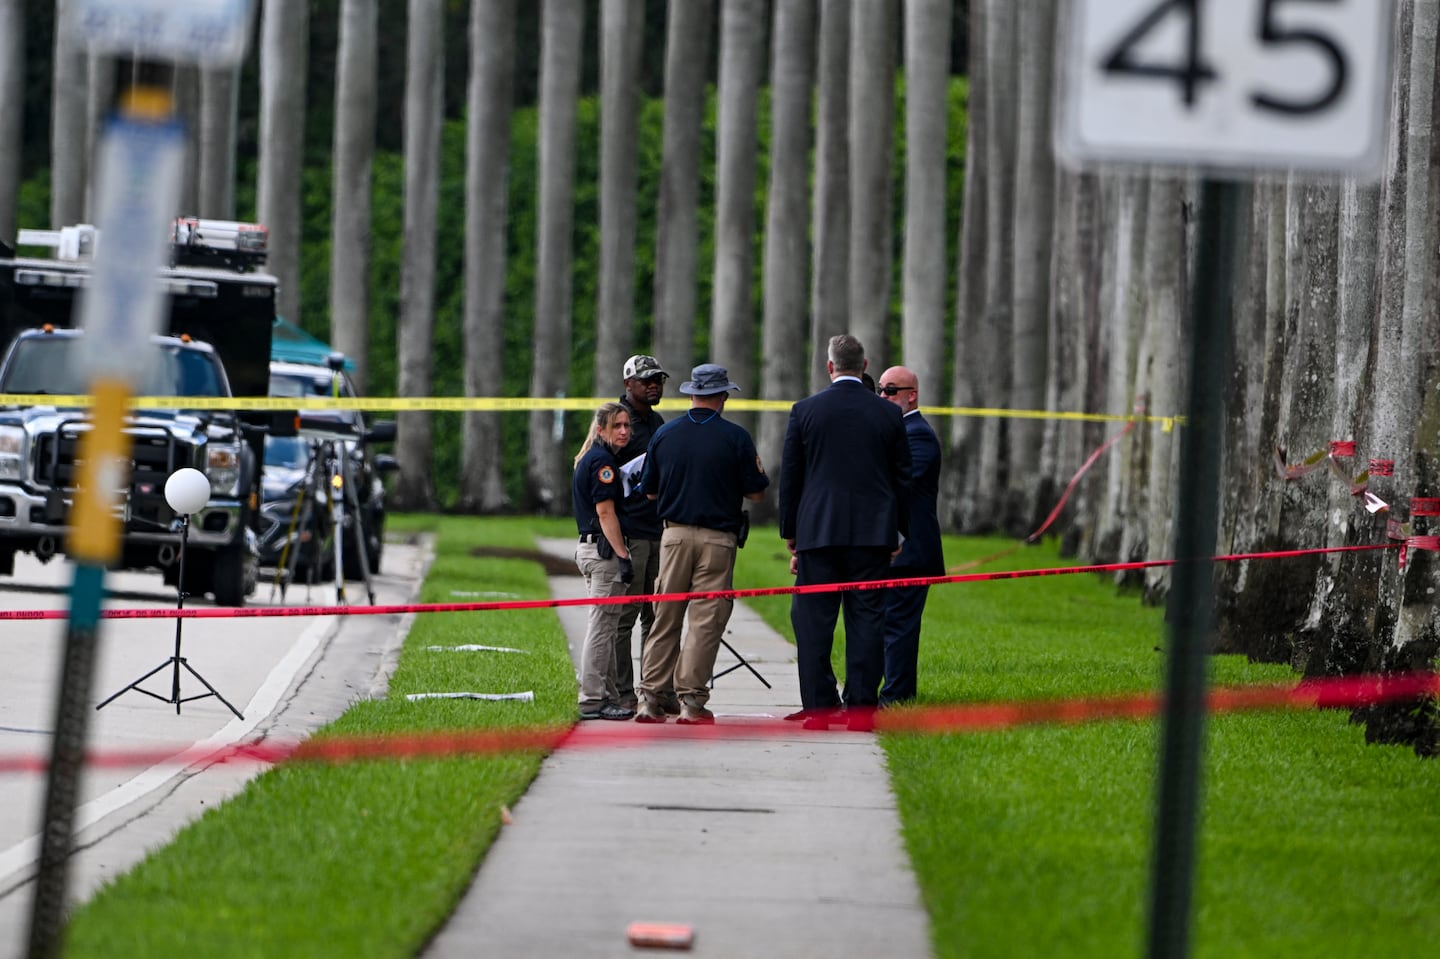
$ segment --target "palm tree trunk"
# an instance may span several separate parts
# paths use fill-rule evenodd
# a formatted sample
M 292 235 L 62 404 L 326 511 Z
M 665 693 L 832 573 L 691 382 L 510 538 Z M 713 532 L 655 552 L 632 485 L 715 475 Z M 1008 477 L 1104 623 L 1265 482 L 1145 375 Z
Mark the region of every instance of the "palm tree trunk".
M 10 244 L 15 239 L 18 227 L 17 216 L 19 187 L 21 179 L 23 144 L 23 111 L 18 109 L 0 110 L 0 240 Z M 0 0 L 0 100 L 11 105 L 23 102 L 25 82 L 25 3 L 21 0 Z
M 1018 409 L 1041 409 L 1045 405 L 1052 239 L 1055 215 L 1055 167 L 1050 142 L 1052 81 L 1054 66 L 1055 7 L 1049 0 L 1033 0 L 1018 5 L 1019 57 L 1019 101 L 1017 105 L 1016 175 L 1014 247 L 1013 300 L 1012 404 Z M 1010 493 L 1018 499 L 1015 512 L 1006 516 L 1014 533 L 1029 533 L 1040 517 L 1040 456 L 1044 427 L 1041 420 L 1019 419 L 1010 422 Z
M 354 362 L 353 379 L 362 393 L 368 391 L 369 272 L 371 251 L 371 211 L 372 165 L 375 147 L 377 72 L 377 0 L 343 0 L 340 12 L 335 111 L 330 292 L 331 343 Z
M 1146 242 L 1146 283 L 1151 293 L 1146 316 L 1147 336 L 1150 346 L 1149 362 L 1145 368 L 1145 389 L 1155 410 L 1180 411 L 1187 389 L 1181 342 L 1188 343 L 1183 295 L 1185 256 L 1183 209 L 1185 194 L 1182 181 L 1171 176 L 1152 179 Z M 1173 527 L 1179 447 L 1176 433 L 1152 427 L 1151 450 L 1146 498 L 1146 547 L 1149 558 L 1167 558 L 1173 555 Z M 1168 569 L 1146 571 L 1146 595 L 1153 603 L 1162 599 L 1169 587 Z
M 1290 462 L 1327 448 L 1332 436 L 1338 302 L 1336 280 L 1338 274 L 1339 194 L 1334 186 L 1291 183 L 1290 192 L 1297 221 L 1292 228 L 1292 241 L 1298 245 L 1288 295 L 1295 320 L 1294 337 L 1287 354 L 1287 375 L 1282 379 L 1285 419 L 1280 441 L 1290 452 Z M 1275 619 L 1269 624 L 1251 625 L 1275 630 L 1271 643 L 1290 647 L 1290 662 L 1303 666 L 1318 619 L 1305 621 L 1321 570 L 1321 560 L 1313 555 L 1282 564 L 1265 564 L 1274 592 L 1269 612 Z M 1292 482 L 1276 500 L 1282 503 L 1272 540 L 1278 548 L 1301 546 L 1323 536 L 1327 525 L 1329 475 L 1319 475 Z M 1318 617 L 1320 606 L 1312 607 Z
M 625 358 L 634 350 L 636 193 L 640 88 L 639 73 L 644 24 L 642 0 L 602 0 L 600 211 L 599 291 L 594 355 L 596 393 L 603 394 L 610 385 L 616 383 Z
M 471 55 L 467 129 L 465 307 L 465 384 L 467 396 L 498 396 L 502 393 L 507 252 L 506 215 L 508 207 L 509 154 L 516 23 L 516 0 L 496 0 L 471 6 L 470 39 Z M 459 507 L 464 512 L 495 513 L 508 505 L 501 472 L 503 439 L 501 413 L 469 412 L 463 418 Z
M 1261 416 L 1264 406 L 1267 256 L 1271 212 L 1270 191 L 1257 184 L 1248 190 L 1249 218 L 1243 250 L 1244 264 L 1235 296 L 1233 351 L 1222 454 L 1217 553 L 1228 554 L 1256 551 L 1260 539 L 1260 512 L 1255 505 L 1255 490 L 1267 439 L 1261 435 Z M 1251 565 L 1237 562 L 1218 565 L 1216 572 L 1215 609 L 1215 650 L 1236 652 L 1243 624 L 1237 614 Z
M 276 300 L 276 311 L 295 324 L 300 324 L 300 244 L 308 31 L 308 5 L 300 0 L 271 0 L 263 6 L 261 24 L 261 91 L 257 214 L 270 231 L 267 267 L 280 280 Z
M 815 161 L 812 201 L 813 238 L 811 280 L 810 391 L 816 391 L 828 385 L 826 348 L 830 338 L 850 329 L 848 276 L 850 207 L 849 202 L 848 101 L 851 6 L 849 0 L 819 0 L 818 80 Z
M 879 373 L 890 363 L 887 333 L 889 323 L 892 263 L 891 244 L 891 174 L 894 145 L 894 71 L 897 10 L 894 0 L 869 0 L 852 8 L 853 27 L 850 33 L 849 118 L 850 188 L 851 209 L 849 255 L 850 316 L 849 331 L 864 344 L 872 371 Z
M 233 219 L 235 215 L 234 193 L 236 176 L 235 165 L 239 80 L 239 67 L 214 69 L 202 69 L 200 81 L 200 114 L 198 126 L 197 211 L 202 218 Z
M 1061 173 L 1057 191 L 1054 257 L 1047 338 L 1048 344 L 1045 409 L 1069 411 L 1095 409 L 1104 391 L 1096 382 L 1101 372 L 1093 367 L 1091 347 L 1101 339 L 1099 222 L 1101 218 L 1098 180 L 1093 174 Z M 1087 452 L 1100 444 L 1102 432 L 1093 424 L 1050 418 L 1044 422 L 1035 528 L 1057 500 L 1069 476 L 1082 464 Z M 1078 487 L 1061 518 L 1049 531 L 1060 535 L 1065 555 L 1075 555 L 1087 527 L 1081 518 L 1094 491 L 1093 477 Z
M 808 282 L 808 182 L 811 133 L 810 107 L 814 78 L 816 10 L 813 0 L 788 0 L 775 8 L 771 79 L 771 157 L 766 230 L 760 395 L 765 399 L 799 399 L 795 372 L 806 367 L 807 328 L 796 320 L 805 314 Z M 778 476 L 788 413 L 781 411 L 761 413 L 756 448 L 770 474 Z M 757 520 L 774 518 L 775 501 L 771 497 L 751 507 Z
M 721 41 L 717 151 L 716 217 L 711 336 L 711 359 L 726 366 L 733 380 L 752 388 L 756 381 L 753 293 L 758 95 L 764 68 L 764 0 L 721 0 Z M 753 414 L 732 415 L 734 420 L 753 432 Z
M 542 9 L 538 228 L 537 233 L 534 350 L 531 396 L 542 397 L 565 395 L 568 385 L 572 320 L 572 237 L 576 122 L 584 7 L 580 0 L 546 0 Z M 569 511 L 569 472 L 565 469 L 563 416 L 559 412 L 536 411 L 529 414 L 527 474 L 529 485 L 527 507 L 558 514 Z
M 1440 4 L 1434 0 L 1416 0 L 1414 14 L 1407 133 L 1406 209 L 1402 327 L 1404 344 L 1432 343 L 1437 335 L 1436 296 L 1437 217 L 1440 212 L 1434 127 L 1437 75 L 1437 39 L 1440 35 Z M 1416 497 L 1436 497 L 1440 492 L 1435 473 L 1440 460 L 1440 442 L 1436 438 L 1436 424 L 1440 422 L 1440 404 L 1434 399 L 1435 389 L 1402 389 L 1401 384 L 1433 383 L 1434 363 L 1427 350 L 1403 349 L 1398 378 L 1387 382 L 1403 397 L 1387 411 L 1408 414 L 1397 421 L 1397 449 L 1408 450 L 1408 455 L 1396 458 L 1396 479 Z M 1393 652 L 1373 665 L 1391 667 L 1407 645 L 1416 644 L 1435 656 L 1437 630 L 1433 598 L 1440 586 L 1440 567 L 1433 552 L 1416 550 L 1397 580 L 1397 618 L 1389 646 Z M 1436 533 L 1436 522 L 1411 515 L 1412 532 Z
M 709 42 L 713 16 L 712 0 L 670 0 L 666 50 L 664 113 L 661 180 L 657 214 L 656 263 L 654 284 L 655 352 L 661 362 L 676 369 L 689 370 L 695 358 L 696 276 L 699 173 Z
M 51 192 L 50 205 L 51 227 L 56 228 L 83 222 L 86 196 L 88 134 L 86 128 L 87 56 L 77 43 L 73 31 L 56 28 L 52 68 L 51 159 Z M 56 0 L 55 24 L 67 23 L 74 4 L 74 0 Z
M 963 194 L 956 269 L 957 285 L 954 330 L 951 401 L 956 407 L 973 408 L 982 405 L 970 362 L 980 344 L 981 321 L 985 310 L 986 191 L 987 169 L 984 131 L 988 129 L 989 93 L 985 64 L 986 4 L 978 0 L 969 4 L 968 35 L 967 122 L 965 144 Z M 942 524 L 961 529 L 963 522 L 961 497 L 978 443 L 980 421 L 968 416 L 953 416 L 949 426 L 950 455 L 943 460 L 939 512 Z
M 1365 385 L 1376 361 L 1371 334 L 1378 277 L 1381 194 L 1380 186 L 1351 181 L 1344 183 L 1340 202 L 1338 272 L 1338 321 L 1335 342 L 1335 396 L 1332 436 L 1356 442 L 1357 457 L 1340 461 L 1351 478 L 1367 468 L 1370 397 Z M 1316 635 L 1306 668 L 1313 674 L 1331 674 L 1356 671 L 1371 634 L 1368 624 L 1377 600 L 1378 571 L 1372 554 L 1362 554 L 1366 565 L 1357 567 L 1358 553 L 1327 557 L 1312 600 L 1311 618 L 1325 625 Z M 1348 487 L 1331 482 L 1326 515 L 1339 521 L 1326 524 L 1326 546 L 1357 545 L 1381 540 L 1385 523 L 1364 509 Z
M 402 396 L 428 396 L 432 385 L 439 149 L 443 106 L 444 49 L 444 5 L 438 0 L 409 0 L 405 118 L 405 193 L 399 312 L 397 327 L 398 393 Z M 432 459 L 432 412 L 407 410 L 397 416 L 396 454 L 403 467 L 394 495 L 397 508 L 424 511 L 437 507 L 430 466 Z
M 903 278 L 902 359 L 915 373 L 929 404 L 944 403 L 944 328 L 947 266 L 946 233 L 947 138 L 951 0 L 909 0 L 905 5 L 905 220 Z
M 986 407 L 1004 408 L 1011 404 L 1011 361 L 1013 248 L 1017 90 L 1015 8 L 1009 0 L 985 0 L 985 56 L 980 68 L 984 70 L 987 95 L 985 115 L 985 268 L 984 307 L 977 349 L 966 360 L 977 394 L 984 398 Z M 959 513 L 962 531 L 978 533 L 993 531 L 1001 511 L 1001 483 L 1007 421 L 990 417 L 981 422 L 978 446 L 959 498 Z
M 178 65 L 173 68 L 172 91 L 174 114 L 184 127 L 190 147 L 183 169 L 184 173 L 178 192 L 177 214 L 195 215 L 198 208 L 198 136 L 200 105 L 200 69 L 193 65 Z M 110 104 L 114 98 L 113 84 L 114 76 L 113 70 L 96 71 L 92 66 L 92 106 L 97 100 Z M 97 91 L 96 73 L 109 78 L 110 90 L 103 92 Z M 99 123 L 93 123 L 91 129 L 98 129 Z
M 1103 336 L 1106 370 L 1104 412 L 1114 415 L 1134 414 L 1137 410 L 1136 365 L 1140 346 L 1145 298 L 1143 279 L 1144 234 L 1148 205 L 1148 179 L 1138 174 L 1119 174 L 1109 183 L 1115 209 L 1113 235 L 1107 247 L 1109 296 L 1103 300 L 1107 318 Z M 1106 464 L 1105 492 L 1100 508 L 1093 557 L 1098 561 L 1125 561 L 1121 548 L 1131 500 L 1127 492 L 1132 473 L 1131 462 L 1144 448 L 1140 445 L 1149 428 L 1140 426 L 1131 431 L 1130 438 L 1116 445 Z

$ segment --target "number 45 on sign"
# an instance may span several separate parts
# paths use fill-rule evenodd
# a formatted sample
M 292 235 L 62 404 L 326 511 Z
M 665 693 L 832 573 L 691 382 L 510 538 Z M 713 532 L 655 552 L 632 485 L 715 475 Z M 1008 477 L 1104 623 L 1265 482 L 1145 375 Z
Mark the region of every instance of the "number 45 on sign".
M 1392 0 L 1071 0 L 1058 123 L 1058 148 L 1062 157 L 1078 165 L 1107 161 L 1248 170 L 1267 168 L 1334 172 L 1362 176 L 1378 175 L 1384 155 L 1391 72 Z

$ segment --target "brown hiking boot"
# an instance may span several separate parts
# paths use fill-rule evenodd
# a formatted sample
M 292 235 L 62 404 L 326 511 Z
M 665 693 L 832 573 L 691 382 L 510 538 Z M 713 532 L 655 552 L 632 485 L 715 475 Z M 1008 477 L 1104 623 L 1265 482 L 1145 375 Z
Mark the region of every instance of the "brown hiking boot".
M 655 724 L 667 722 L 667 714 L 663 709 L 647 700 L 640 703 L 634 719 L 639 723 Z
M 659 694 L 658 698 L 659 702 L 659 707 L 668 715 L 679 716 L 682 711 L 682 706 L 676 694 L 673 691 Z
M 677 724 L 688 725 L 708 725 L 716 723 L 714 713 L 702 706 L 683 704 L 680 715 L 677 719 Z

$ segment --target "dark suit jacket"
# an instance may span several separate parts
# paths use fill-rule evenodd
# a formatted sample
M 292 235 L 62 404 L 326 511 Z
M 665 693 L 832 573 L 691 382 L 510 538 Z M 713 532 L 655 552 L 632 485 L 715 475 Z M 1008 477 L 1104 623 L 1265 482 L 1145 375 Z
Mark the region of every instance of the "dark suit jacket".
M 934 576 L 943 575 L 945 571 L 940 529 L 937 513 L 937 502 L 941 452 L 939 441 L 934 431 L 918 410 L 903 417 L 912 459 L 909 532 L 901 550 L 893 565 L 911 571 L 916 575 Z
M 795 540 L 797 551 L 825 547 L 896 547 L 898 531 L 908 534 L 911 457 L 900 409 L 864 388 L 859 382 L 843 380 L 793 405 L 784 442 L 779 493 L 780 537 Z

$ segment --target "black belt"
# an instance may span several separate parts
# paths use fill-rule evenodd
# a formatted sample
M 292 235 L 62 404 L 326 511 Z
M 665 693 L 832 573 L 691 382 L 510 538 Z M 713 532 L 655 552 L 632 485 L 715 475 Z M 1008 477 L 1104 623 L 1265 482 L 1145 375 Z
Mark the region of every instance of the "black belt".
M 589 534 L 581 534 L 579 537 L 579 543 L 598 543 L 604 536 L 604 534 L 598 533 L 593 533 Z
M 721 532 L 728 532 L 733 533 L 736 531 L 715 527 L 711 527 L 694 524 L 690 524 L 669 520 L 664 520 L 662 525 L 666 528 L 685 528 L 700 529 Z

